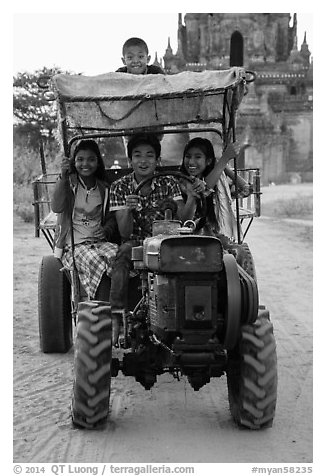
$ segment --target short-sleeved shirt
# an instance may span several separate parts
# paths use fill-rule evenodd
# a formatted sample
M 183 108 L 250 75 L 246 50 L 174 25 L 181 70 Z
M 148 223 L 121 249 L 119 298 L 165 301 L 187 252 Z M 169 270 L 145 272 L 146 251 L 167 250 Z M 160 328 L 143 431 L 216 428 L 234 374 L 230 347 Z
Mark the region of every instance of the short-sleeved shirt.
M 141 207 L 140 209 L 134 211 L 138 222 L 143 226 L 139 226 L 134 219 L 133 234 L 138 238 L 142 239 L 149 235 L 153 221 L 164 219 L 164 214 L 160 209 L 160 202 L 169 197 L 176 201 L 183 201 L 181 191 L 178 183 L 173 177 L 167 176 L 162 176 L 153 179 L 151 183 L 151 192 L 145 196 L 139 194 Z M 126 209 L 126 196 L 134 194 L 137 184 L 134 173 L 133 172 L 112 183 L 109 196 L 110 204 L 110 211 L 116 211 Z

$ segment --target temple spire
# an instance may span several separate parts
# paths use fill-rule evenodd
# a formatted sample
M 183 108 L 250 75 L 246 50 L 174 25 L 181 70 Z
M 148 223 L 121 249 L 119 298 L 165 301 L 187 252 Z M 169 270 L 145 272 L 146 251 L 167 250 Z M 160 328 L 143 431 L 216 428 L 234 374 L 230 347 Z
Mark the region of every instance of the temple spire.
M 300 53 L 304 61 L 307 66 L 310 64 L 310 57 L 311 53 L 309 50 L 306 37 L 306 30 L 304 34 L 304 38 L 303 42 L 301 46 Z
M 156 65 L 160 66 L 160 61 L 159 63 L 158 57 L 157 50 L 155 53 L 155 58 L 153 64 Z
M 169 56 L 173 55 L 173 53 L 170 42 L 170 37 L 168 37 L 168 45 L 166 49 L 166 53 L 165 56 L 169 55 Z
M 293 29 L 296 36 L 297 33 L 297 13 L 294 13 L 293 24 Z
M 298 48 L 297 36 L 296 32 L 295 32 L 293 44 L 293 49 L 291 50 L 296 51 L 298 50 Z

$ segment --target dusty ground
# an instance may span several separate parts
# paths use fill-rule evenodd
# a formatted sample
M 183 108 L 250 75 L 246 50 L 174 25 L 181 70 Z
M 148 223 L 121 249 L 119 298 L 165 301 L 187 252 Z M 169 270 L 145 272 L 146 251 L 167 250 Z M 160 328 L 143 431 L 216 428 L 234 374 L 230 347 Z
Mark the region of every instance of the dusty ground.
M 101 462 L 224 463 L 313 462 L 312 421 L 312 247 L 309 241 L 312 230 L 310 221 L 282 221 L 275 219 L 260 218 L 255 220 L 246 238 L 254 257 L 258 278 L 260 300 L 270 311 L 277 343 L 279 382 L 277 410 L 273 428 L 259 432 L 239 430 L 232 421 L 229 413 L 225 377 L 215 379 L 196 393 L 184 378 L 179 382 L 167 375 L 158 378 L 158 382 L 151 391 L 146 391 L 133 379 L 119 376 L 112 381 L 111 420 L 106 429 L 96 432 L 75 429 L 71 426 L 69 407 L 71 398 L 73 367 L 73 350 L 64 355 L 45 355 L 39 349 L 37 313 L 37 276 L 41 256 L 51 253 L 45 240 L 34 238 L 33 226 L 15 217 L 14 222 L 14 362 L 13 366 L 14 390 L 14 462 L 76 462 Z M 294 186 L 276 186 L 265 190 L 266 201 L 297 192 Z M 311 186 L 299 186 L 299 193 L 311 194 Z

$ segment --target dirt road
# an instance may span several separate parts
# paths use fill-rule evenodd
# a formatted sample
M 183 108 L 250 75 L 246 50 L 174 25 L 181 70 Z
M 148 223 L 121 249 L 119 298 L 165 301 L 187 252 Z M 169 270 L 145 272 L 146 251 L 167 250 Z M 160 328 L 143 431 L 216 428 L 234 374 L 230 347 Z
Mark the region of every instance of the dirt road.
M 14 218 L 14 462 L 53 462 L 136 463 L 140 462 L 185 463 L 252 463 L 285 462 L 312 463 L 312 247 L 307 240 L 311 233 L 311 225 L 263 218 L 255 220 L 246 239 L 255 259 L 261 301 L 270 311 L 277 343 L 279 384 L 277 410 L 273 428 L 259 432 L 239 430 L 232 421 L 228 407 L 226 378 L 215 379 L 195 393 L 184 378 L 179 382 L 169 375 L 161 376 L 152 390 L 146 391 L 130 377 L 113 378 L 110 423 L 103 431 L 76 430 L 71 425 L 69 408 L 71 399 L 73 364 L 73 350 L 64 355 L 45 355 L 39 351 L 37 312 L 37 281 L 38 267 L 42 256 L 51 252 L 45 240 L 33 238 L 33 226 Z

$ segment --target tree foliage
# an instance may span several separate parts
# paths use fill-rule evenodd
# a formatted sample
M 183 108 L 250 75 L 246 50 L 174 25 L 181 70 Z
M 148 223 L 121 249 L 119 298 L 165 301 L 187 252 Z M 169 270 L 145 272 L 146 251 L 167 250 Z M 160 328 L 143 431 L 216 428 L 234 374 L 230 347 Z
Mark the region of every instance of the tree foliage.
M 54 141 L 54 132 L 56 128 L 56 114 L 55 103 L 46 99 L 45 90 L 39 87 L 39 80 L 43 77 L 49 77 L 62 72 L 59 68 L 48 68 L 44 67 L 42 70 L 38 70 L 33 73 L 21 72 L 13 80 L 13 104 L 14 126 L 14 139 L 21 142 L 22 138 L 24 142 L 34 149 L 38 148 L 39 144 L 41 138 L 49 142 Z
M 40 87 L 45 81 L 41 78 L 50 78 L 59 73 L 72 74 L 76 73 L 63 71 L 58 68 L 50 68 L 45 67 L 32 73 L 20 72 L 13 79 L 13 108 L 14 122 L 13 131 L 14 153 L 14 183 L 20 185 L 29 183 L 44 170 L 40 163 L 45 164 L 48 172 L 59 167 L 58 158 L 61 152 L 59 143 L 57 141 L 57 121 L 56 102 L 47 99 L 47 92 L 52 91 Z M 119 159 L 122 163 L 126 163 L 126 156 L 122 139 L 122 138 L 99 139 L 98 141 L 103 158 L 107 168 L 111 166 L 115 158 Z M 40 153 L 41 149 L 44 160 L 40 162 Z

